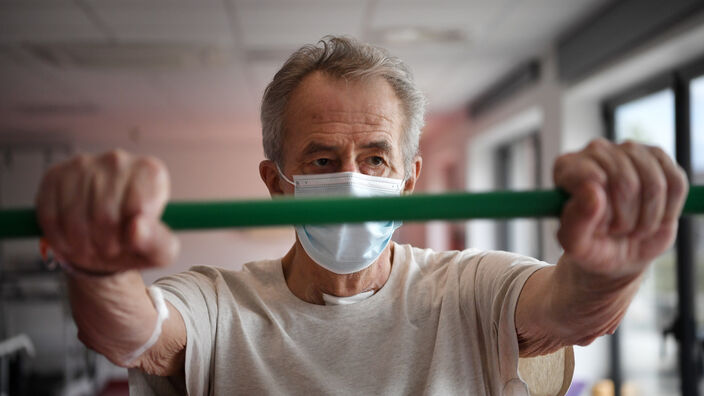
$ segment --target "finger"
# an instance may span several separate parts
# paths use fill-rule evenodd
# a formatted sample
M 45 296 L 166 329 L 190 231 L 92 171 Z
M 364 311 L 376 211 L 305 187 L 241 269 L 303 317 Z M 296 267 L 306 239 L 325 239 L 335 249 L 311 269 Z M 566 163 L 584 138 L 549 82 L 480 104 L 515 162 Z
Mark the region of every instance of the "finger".
M 606 172 L 600 164 L 589 156 L 585 154 L 584 150 L 579 153 L 570 153 L 560 156 L 556 161 L 554 171 L 554 180 L 556 185 L 571 194 L 577 193 L 584 185 L 585 181 L 590 181 L 602 186 L 605 190 L 607 187 L 608 177 Z M 607 204 L 606 211 L 598 228 L 598 232 L 603 233 L 607 233 L 613 214 L 611 206 Z
M 47 171 L 47 172 L 40 185 L 36 199 L 37 219 L 48 244 L 53 250 L 68 253 L 69 247 L 62 234 L 59 225 L 59 218 L 57 177 L 58 167 L 54 167 Z
M 565 205 L 561 217 L 561 224 L 558 234 L 558 239 L 568 255 L 578 260 L 588 260 L 590 255 L 594 253 L 592 249 L 594 239 L 598 232 L 598 228 L 606 212 L 607 204 L 606 193 L 602 186 L 592 181 L 586 181 L 571 197 Z
M 168 200 L 169 192 L 169 181 L 168 174 L 164 165 L 158 160 L 151 158 L 141 158 L 136 161 L 127 184 L 124 199 L 122 203 L 122 215 L 127 218 L 131 218 L 137 215 L 144 215 L 158 221 Z
M 655 147 L 649 147 L 649 151 L 658 161 L 665 176 L 667 185 L 667 194 L 666 203 L 662 219 L 662 223 L 677 222 L 680 215 L 686 199 L 689 187 L 687 176 L 683 169 L 676 164 L 662 149 Z
M 657 231 L 653 234 L 639 240 L 638 249 L 639 255 L 643 261 L 649 262 L 656 257 L 662 254 L 662 252 L 670 248 L 673 244 L 677 235 L 678 223 L 677 219 L 667 221 L 663 221 Z
M 89 264 L 89 260 L 93 253 L 87 217 L 88 211 L 86 199 L 90 180 L 90 176 L 86 171 L 88 159 L 86 156 L 77 156 L 67 167 L 66 172 L 62 173 L 58 191 L 59 223 L 63 236 L 68 242 L 71 252 L 67 258 L 79 264 L 85 265 Z
M 606 187 L 608 178 L 606 172 L 600 167 L 598 163 L 591 158 L 580 153 L 570 153 L 560 156 L 555 163 L 553 179 L 556 185 L 571 194 L 575 193 L 582 185 L 584 181 L 592 181 L 602 186 Z
M 640 187 L 641 201 L 639 217 L 633 235 L 635 237 L 641 237 L 653 234 L 659 227 L 665 211 L 667 188 L 667 181 L 661 166 L 658 161 L 645 146 L 631 142 L 626 142 L 620 146 L 627 155 L 628 155 L 635 167 L 640 179 Z
M 165 267 L 172 263 L 177 257 L 180 247 L 179 240 L 166 225 L 159 221 L 149 217 L 141 215 L 134 217 L 130 223 L 127 230 L 128 234 L 126 238 L 134 254 L 141 259 L 133 263 L 141 268 L 152 267 Z
M 124 171 L 128 158 L 121 153 L 113 152 L 102 157 L 97 171 L 93 179 L 91 191 L 91 208 L 90 219 L 94 246 L 100 256 L 105 259 L 110 260 L 117 257 L 121 251 L 121 240 L 123 227 L 120 216 L 121 204 L 126 182 L 129 175 Z
M 605 171 L 608 177 L 607 194 L 610 205 L 613 209 L 613 217 L 610 227 L 610 232 L 619 235 L 627 235 L 635 228 L 640 212 L 640 181 L 635 167 L 627 155 L 610 142 L 601 139 L 591 142 L 586 151 Z

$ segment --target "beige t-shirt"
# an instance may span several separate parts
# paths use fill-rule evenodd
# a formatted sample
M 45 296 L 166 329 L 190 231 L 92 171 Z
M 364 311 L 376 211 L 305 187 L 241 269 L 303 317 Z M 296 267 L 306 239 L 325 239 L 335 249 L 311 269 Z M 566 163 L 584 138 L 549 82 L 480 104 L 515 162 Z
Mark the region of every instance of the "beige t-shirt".
M 241 272 L 209 267 L 199 267 L 157 281 L 166 298 L 183 316 L 187 332 L 185 378 L 168 378 L 149 376 L 138 370 L 130 370 L 130 394 L 135 395 L 171 395 L 298 394 L 302 395 L 343 394 L 528 395 L 526 385 L 518 376 L 518 345 L 513 315 L 520 292 L 528 276 L 545 264 L 534 259 L 505 252 L 471 250 L 439 252 L 395 244 L 391 275 L 384 287 L 371 297 L 350 305 L 323 306 L 304 302 L 292 294 L 285 283 L 280 259 L 246 264 Z

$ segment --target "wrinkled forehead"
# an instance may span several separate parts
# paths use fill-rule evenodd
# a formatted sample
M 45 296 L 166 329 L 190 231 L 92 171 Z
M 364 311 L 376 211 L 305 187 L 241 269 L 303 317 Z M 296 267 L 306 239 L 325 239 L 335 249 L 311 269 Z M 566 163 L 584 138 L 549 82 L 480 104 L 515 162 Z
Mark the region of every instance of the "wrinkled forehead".
M 352 81 L 338 78 L 331 77 L 321 72 L 314 72 L 304 78 L 292 94 L 287 105 L 284 121 L 284 130 L 295 129 L 299 127 L 305 128 L 311 125 L 326 123 L 345 123 L 361 125 L 376 125 L 390 131 L 400 128 L 403 119 L 400 102 L 393 89 L 383 77 L 375 77 Z

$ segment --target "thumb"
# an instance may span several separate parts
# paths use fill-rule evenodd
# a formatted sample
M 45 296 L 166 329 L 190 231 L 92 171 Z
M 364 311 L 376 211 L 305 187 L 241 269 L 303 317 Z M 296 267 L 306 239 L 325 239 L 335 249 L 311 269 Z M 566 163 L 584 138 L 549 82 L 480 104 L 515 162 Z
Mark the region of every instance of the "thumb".
M 607 209 L 607 200 L 605 191 L 597 182 L 587 181 L 577 188 L 564 207 L 561 216 L 561 223 L 557 238 L 567 254 L 576 259 L 585 259 L 591 252 L 597 230 L 602 221 Z
M 180 246 L 178 239 L 168 227 L 158 220 L 149 218 L 143 215 L 138 215 L 133 217 L 128 226 L 128 239 L 131 251 L 141 258 L 144 262 L 134 263 L 141 267 L 165 267 L 172 263 L 176 258 L 178 254 Z

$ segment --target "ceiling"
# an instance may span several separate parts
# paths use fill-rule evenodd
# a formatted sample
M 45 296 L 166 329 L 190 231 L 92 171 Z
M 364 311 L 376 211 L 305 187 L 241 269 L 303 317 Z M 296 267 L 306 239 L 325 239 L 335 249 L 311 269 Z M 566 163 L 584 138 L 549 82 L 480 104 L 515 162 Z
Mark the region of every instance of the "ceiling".
M 460 106 L 515 65 L 546 50 L 556 37 L 577 21 L 602 5 L 606 0 L 422 0 L 198 0 L 106 1 L 74 0 L 0 1 L 0 135 L 31 139 L 54 137 L 83 141 L 119 141 L 123 139 L 160 142 L 231 141 L 259 145 L 258 107 L 263 90 L 287 55 L 303 44 L 315 42 L 326 34 L 346 34 L 384 46 L 411 65 L 419 84 L 429 97 L 431 113 L 449 111 Z

